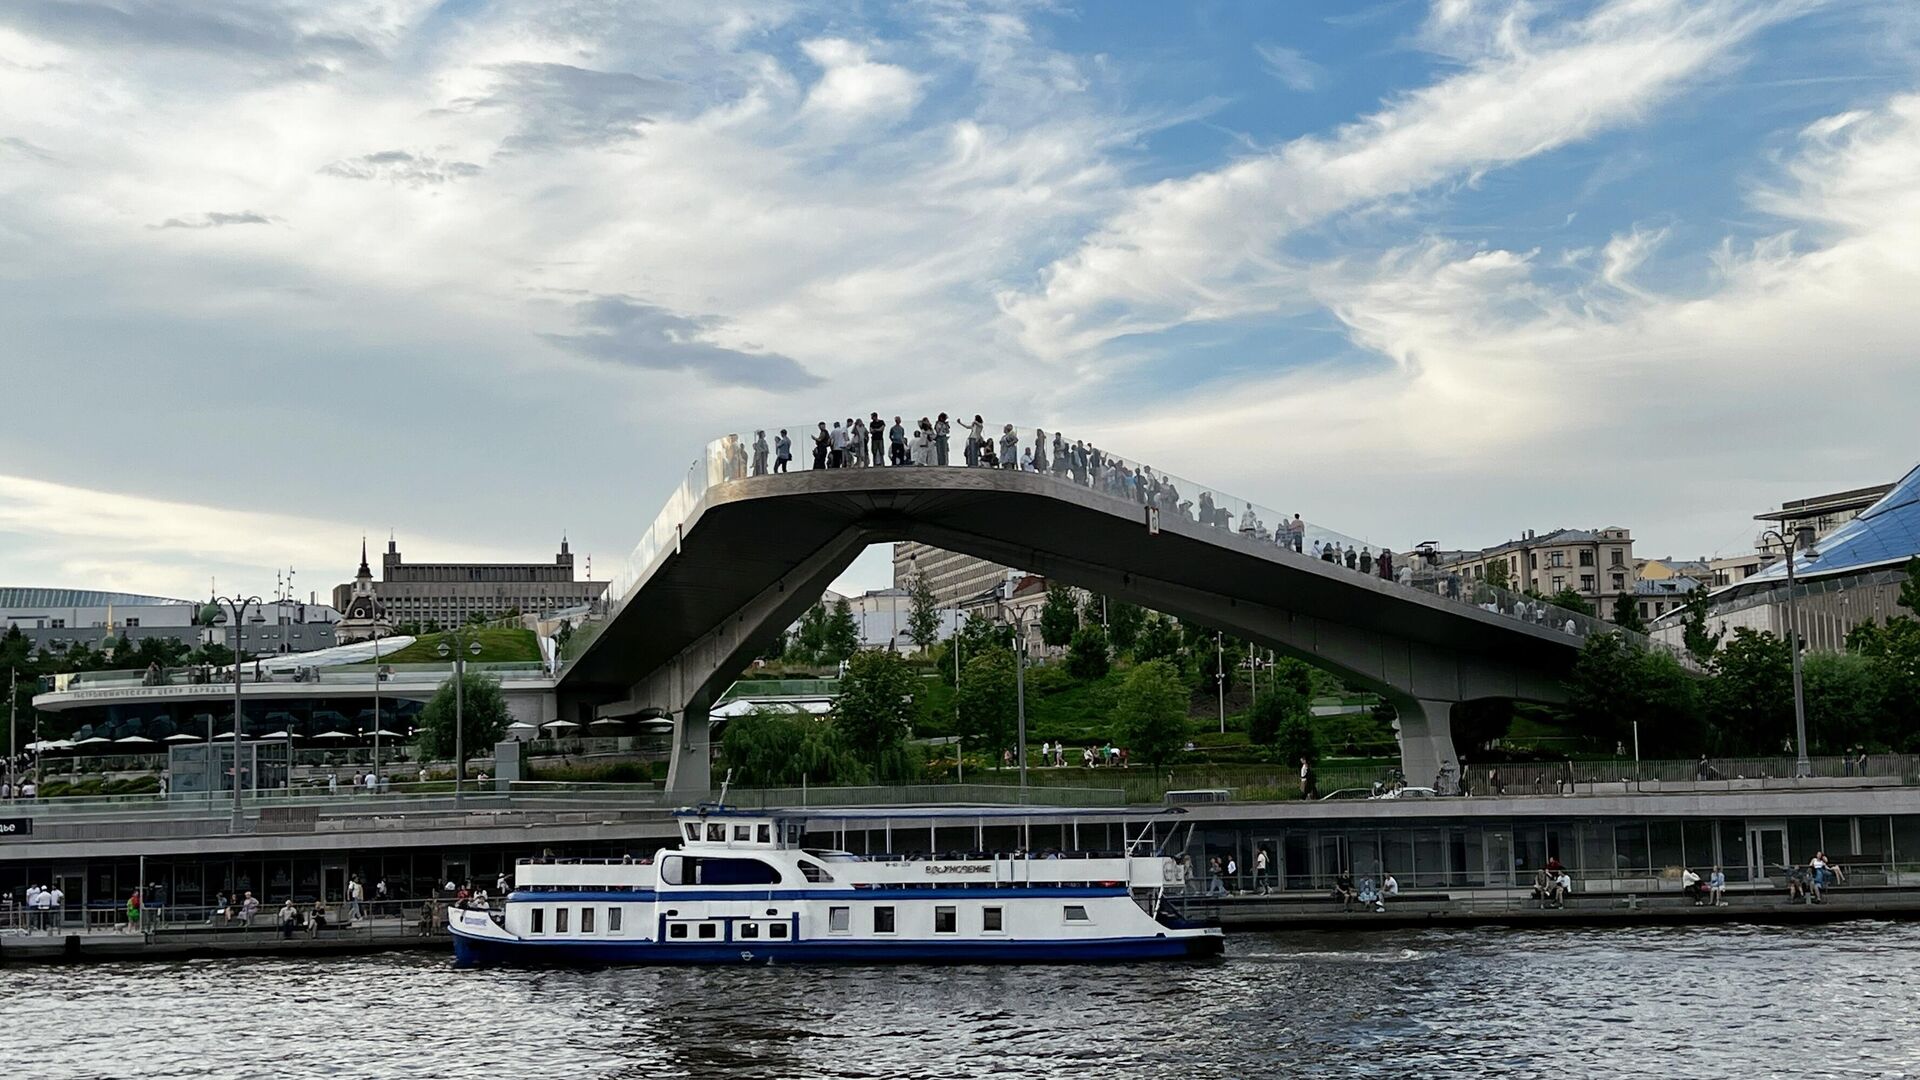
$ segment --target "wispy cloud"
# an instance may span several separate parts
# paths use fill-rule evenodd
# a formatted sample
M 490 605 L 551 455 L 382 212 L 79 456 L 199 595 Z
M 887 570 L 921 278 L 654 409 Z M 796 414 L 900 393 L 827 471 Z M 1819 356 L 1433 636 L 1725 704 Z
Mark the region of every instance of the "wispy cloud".
M 241 225 L 263 225 L 277 223 L 280 219 L 251 211 L 229 212 L 213 211 L 185 217 L 173 217 L 148 227 L 152 229 L 183 229 L 196 230 Z
M 415 187 L 437 185 L 478 175 L 483 167 L 470 162 L 442 160 L 428 155 L 419 155 L 396 149 L 371 153 L 330 163 L 319 169 L 322 174 L 346 179 L 365 180 L 378 180 Z
M 578 355 L 617 366 L 646 370 L 691 372 L 712 383 L 768 390 L 787 390 L 812 385 L 819 381 L 792 358 L 774 353 L 744 351 L 718 344 L 712 339 L 719 328 L 717 320 L 679 315 L 622 296 L 601 296 L 579 303 L 574 312 L 583 332 L 570 334 L 546 333 L 540 337 Z
M 1290 89 L 1303 92 L 1314 90 L 1321 84 L 1327 73 L 1323 67 L 1308 58 L 1298 49 L 1274 43 L 1258 43 L 1254 47 L 1268 73 Z

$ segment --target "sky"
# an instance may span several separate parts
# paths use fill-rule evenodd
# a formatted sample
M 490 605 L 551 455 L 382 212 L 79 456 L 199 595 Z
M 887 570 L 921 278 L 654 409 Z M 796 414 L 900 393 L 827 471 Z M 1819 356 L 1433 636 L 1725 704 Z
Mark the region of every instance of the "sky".
M 289 566 L 303 595 L 350 579 L 363 535 L 421 561 L 550 559 L 562 535 L 610 577 L 710 438 L 866 413 L 974 415 L 1083 436 L 1117 454 L 1380 544 L 1483 547 L 1533 529 L 1627 525 L 1642 556 L 1730 555 L 1752 550 L 1756 513 L 1789 499 L 1896 479 L 1920 458 L 1920 7 L 1907 0 L 1434 0 L 1148 3 L 487 0 L 10 0 L 0 18 L 0 583 L 205 596 L 210 587 L 266 593 Z M 884 555 L 869 551 L 836 587 L 847 592 L 889 583 Z

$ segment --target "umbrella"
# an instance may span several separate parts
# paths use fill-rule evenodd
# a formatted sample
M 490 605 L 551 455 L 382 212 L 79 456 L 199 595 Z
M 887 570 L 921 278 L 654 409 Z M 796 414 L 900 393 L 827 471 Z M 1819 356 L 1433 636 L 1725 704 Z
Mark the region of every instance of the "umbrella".
M 580 725 L 572 721 L 561 719 L 549 722 L 541 726 L 548 729 L 557 729 L 574 728 Z
M 366 734 L 362 737 L 371 738 L 377 735 L 382 738 L 401 738 L 406 737 L 401 733 L 385 729 L 380 729 L 373 732 L 364 733 Z
M 594 719 L 589 726 L 620 726 L 624 724 L 625 720 L 620 718 L 606 717 Z
M 348 733 L 335 730 L 331 730 L 312 737 L 316 739 L 352 739 L 354 736 Z
M 537 729 L 537 725 L 524 721 L 515 721 L 508 726 L 512 728 Z
M 74 746 L 80 746 L 108 744 L 113 741 L 97 735 L 71 744 Z
M 200 737 L 192 734 L 181 732 L 166 737 L 163 741 L 168 742 L 201 741 Z
M 114 740 L 118 744 L 152 744 L 156 741 L 143 736 L 133 735 Z
M 285 730 L 281 730 L 257 737 L 259 739 L 290 739 L 303 737 Z

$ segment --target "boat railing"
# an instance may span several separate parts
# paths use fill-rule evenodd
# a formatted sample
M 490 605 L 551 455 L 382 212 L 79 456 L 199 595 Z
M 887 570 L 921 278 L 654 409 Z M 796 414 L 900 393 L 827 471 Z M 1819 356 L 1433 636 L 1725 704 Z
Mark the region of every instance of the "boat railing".
M 900 863 L 952 861 L 961 862 L 1000 861 L 1101 860 L 1117 860 L 1129 857 L 1124 852 L 1115 850 L 1078 850 L 1072 851 L 1044 849 L 1039 851 L 958 851 L 879 853 L 868 854 L 840 853 L 838 857 L 843 860 L 872 863 Z
M 572 857 L 529 857 L 516 860 L 516 866 L 577 865 L 651 865 L 653 861 L 652 856 L 642 858 L 633 857 L 580 858 Z

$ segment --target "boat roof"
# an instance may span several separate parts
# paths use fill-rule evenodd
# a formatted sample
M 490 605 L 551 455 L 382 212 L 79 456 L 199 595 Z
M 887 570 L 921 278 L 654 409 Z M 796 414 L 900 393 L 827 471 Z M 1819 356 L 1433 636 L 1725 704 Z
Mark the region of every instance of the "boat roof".
M 674 812 L 675 817 L 720 817 L 843 820 L 963 818 L 1015 819 L 1073 814 L 1143 818 L 1186 813 L 1186 808 L 1178 806 L 1109 807 L 1028 806 L 1013 807 L 985 805 L 950 804 L 946 805 L 868 806 L 833 808 L 810 807 L 749 809 L 719 806 L 681 807 Z

